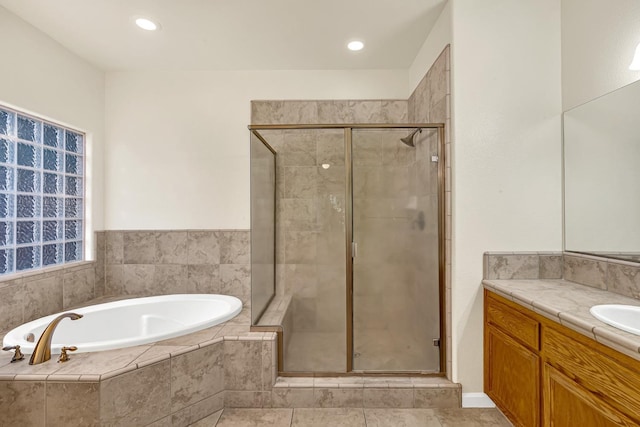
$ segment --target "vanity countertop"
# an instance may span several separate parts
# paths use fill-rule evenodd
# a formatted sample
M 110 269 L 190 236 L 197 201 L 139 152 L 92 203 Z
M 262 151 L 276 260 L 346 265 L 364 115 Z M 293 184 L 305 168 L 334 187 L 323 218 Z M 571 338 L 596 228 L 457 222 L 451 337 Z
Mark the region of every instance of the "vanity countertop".
M 640 336 L 629 333 L 605 324 L 591 315 L 589 310 L 592 306 L 602 304 L 620 304 L 640 306 L 640 300 L 635 299 L 599 289 L 564 280 L 482 280 L 485 288 L 541 315 L 546 317 L 635 359 L 640 361 Z

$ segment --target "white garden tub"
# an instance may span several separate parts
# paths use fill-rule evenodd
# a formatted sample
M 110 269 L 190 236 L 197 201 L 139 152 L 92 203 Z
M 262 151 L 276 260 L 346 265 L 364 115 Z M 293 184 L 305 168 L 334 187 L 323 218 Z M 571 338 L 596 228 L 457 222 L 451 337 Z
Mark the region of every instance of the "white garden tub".
M 123 300 L 64 311 L 82 314 L 82 318 L 73 321 L 66 318 L 59 323 L 53 335 L 51 353 L 58 354 L 62 346 L 76 346 L 79 352 L 90 352 L 114 349 L 139 345 L 176 337 L 204 329 L 229 320 L 236 316 L 242 310 L 242 303 L 237 297 L 212 294 L 176 294 Z M 43 331 L 50 322 L 62 313 L 57 313 L 24 324 L 12 330 L 4 337 L 3 346 L 20 345 L 22 353 L 31 354 Z M 27 341 L 29 334 L 33 334 L 35 342 Z

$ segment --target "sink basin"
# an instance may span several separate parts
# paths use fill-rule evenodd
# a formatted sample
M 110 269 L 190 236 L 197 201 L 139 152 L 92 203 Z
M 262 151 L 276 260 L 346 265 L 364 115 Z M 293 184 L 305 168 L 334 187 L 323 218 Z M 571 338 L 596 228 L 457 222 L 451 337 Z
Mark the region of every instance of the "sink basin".
M 605 323 L 617 328 L 636 335 L 640 335 L 640 306 L 636 306 L 613 304 L 607 304 L 603 305 L 598 305 L 590 307 L 590 313 L 595 317 Z

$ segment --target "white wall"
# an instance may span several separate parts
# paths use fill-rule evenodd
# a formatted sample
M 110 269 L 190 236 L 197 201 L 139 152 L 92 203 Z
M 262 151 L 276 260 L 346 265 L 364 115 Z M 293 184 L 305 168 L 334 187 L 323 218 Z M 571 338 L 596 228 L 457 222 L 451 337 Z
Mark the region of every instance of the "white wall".
M 370 71 L 245 71 L 181 72 L 107 72 L 106 97 L 106 116 L 107 130 L 106 173 L 109 178 L 105 190 L 105 223 L 107 229 L 191 229 L 208 228 L 244 229 L 249 227 L 249 147 L 250 99 L 373 99 L 382 98 L 407 99 L 407 70 L 376 70 Z
M 640 42 L 640 2 L 636 0 L 562 0 L 562 70 L 563 110 L 567 110 L 639 79 L 640 71 L 630 71 L 628 67 L 633 57 L 636 47 Z
M 103 174 L 104 102 L 104 74 L 7 10 L 0 6 L 0 36 L 3 59 L 0 69 L 0 102 L 16 108 L 87 132 L 88 147 L 87 156 L 87 173 L 93 185 L 87 189 L 88 233 L 87 249 L 92 247 L 89 241 L 92 237 L 91 229 L 101 230 L 104 224 L 103 209 L 103 194 L 104 178 Z
M 452 291 L 453 379 L 462 383 L 464 392 L 479 392 L 483 389 L 482 344 L 482 254 L 486 251 L 526 251 L 561 250 L 561 157 L 560 124 L 561 102 L 560 69 L 560 2 L 553 0 L 496 0 L 479 2 L 475 0 L 451 0 L 453 28 L 452 66 L 454 135 L 453 152 L 453 254 Z
M 409 84 L 410 92 L 414 90 L 446 46 L 452 42 L 452 23 L 451 6 L 452 2 L 448 1 L 445 5 L 433 28 L 431 30 L 409 69 Z M 408 98 L 410 93 L 406 96 Z

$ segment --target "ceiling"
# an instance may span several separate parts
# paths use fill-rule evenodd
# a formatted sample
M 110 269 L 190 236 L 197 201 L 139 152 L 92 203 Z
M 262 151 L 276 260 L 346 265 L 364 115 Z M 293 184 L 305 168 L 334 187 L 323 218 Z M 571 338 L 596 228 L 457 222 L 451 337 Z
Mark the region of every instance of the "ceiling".
M 0 0 L 0 5 L 24 19 L 73 52 L 104 70 L 177 70 L 328 69 L 402 69 L 410 66 L 447 0 Z M 160 23 L 161 31 L 146 32 L 133 25 L 134 17 L 148 17 Z M 346 49 L 346 42 L 358 38 L 365 42 L 365 49 L 354 54 Z

